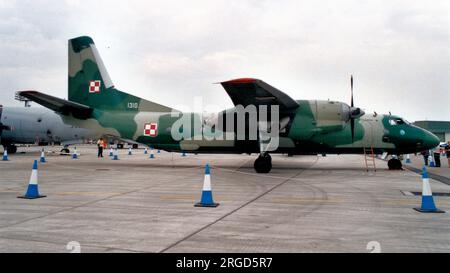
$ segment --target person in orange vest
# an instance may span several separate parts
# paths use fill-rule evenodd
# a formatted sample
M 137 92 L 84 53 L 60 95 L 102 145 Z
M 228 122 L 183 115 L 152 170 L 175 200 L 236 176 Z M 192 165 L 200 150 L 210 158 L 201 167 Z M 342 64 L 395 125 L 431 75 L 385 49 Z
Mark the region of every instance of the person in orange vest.
M 104 138 L 100 138 L 97 142 L 98 150 L 98 158 L 102 157 L 103 159 L 103 151 L 104 147 L 106 144 L 106 142 L 102 139 Z

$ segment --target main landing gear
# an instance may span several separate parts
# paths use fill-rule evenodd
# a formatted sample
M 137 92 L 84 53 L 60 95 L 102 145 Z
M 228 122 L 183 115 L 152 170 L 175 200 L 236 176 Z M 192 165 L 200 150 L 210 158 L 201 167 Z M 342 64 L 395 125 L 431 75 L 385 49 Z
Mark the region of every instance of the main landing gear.
M 15 154 L 17 151 L 17 146 L 16 146 L 13 144 L 3 144 L 4 149 L 6 149 L 9 155 L 10 154 Z
M 69 146 L 67 145 L 63 145 L 65 146 L 61 149 L 60 154 L 63 155 L 70 155 L 70 153 Z
M 271 171 L 272 165 L 272 160 L 271 156 L 267 153 L 262 153 L 264 154 L 260 154 L 254 163 L 254 168 L 257 173 L 268 173 Z
M 402 170 L 402 162 L 397 158 L 393 158 L 388 161 L 388 166 L 389 170 Z

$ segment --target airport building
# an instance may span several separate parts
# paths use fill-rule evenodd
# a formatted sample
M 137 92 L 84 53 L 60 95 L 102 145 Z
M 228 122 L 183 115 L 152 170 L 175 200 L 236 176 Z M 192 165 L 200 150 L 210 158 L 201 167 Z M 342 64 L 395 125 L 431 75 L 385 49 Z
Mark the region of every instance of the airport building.
M 426 120 L 424 121 L 418 121 L 414 122 L 414 125 L 425 129 L 435 134 L 442 142 L 446 142 L 450 141 L 450 121 L 430 121 Z

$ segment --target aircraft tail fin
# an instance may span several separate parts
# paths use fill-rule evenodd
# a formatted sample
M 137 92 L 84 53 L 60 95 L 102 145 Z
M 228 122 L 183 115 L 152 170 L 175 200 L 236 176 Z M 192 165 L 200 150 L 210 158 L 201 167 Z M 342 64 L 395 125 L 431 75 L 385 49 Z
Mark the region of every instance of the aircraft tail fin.
M 115 89 L 114 85 L 108 73 L 92 38 L 86 36 L 82 36 L 69 40 L 68 57 L 69 72 L 68 79 L 68 99 L 70 101 L 85 105 L 89 107 L 101 110 L 131 111 L 171 112 L 172 108 L 151 102 Z

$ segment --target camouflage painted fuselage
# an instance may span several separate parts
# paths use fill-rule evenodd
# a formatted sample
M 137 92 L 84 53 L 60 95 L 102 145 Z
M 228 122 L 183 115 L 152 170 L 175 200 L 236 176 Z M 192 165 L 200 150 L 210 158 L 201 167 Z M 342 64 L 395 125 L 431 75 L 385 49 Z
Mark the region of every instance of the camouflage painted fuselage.
M 304 154 L 328 154 L 363 153 L 365 148 L 373 148 L 376 153 L 402 154 L 419 152 L 433 147 L 436 141 L 433 135 L 422 129 L 407 123 L 398 116 L 366 114 L 356 120 L 354 142 L 352 140 L 349 122 L 342 121 L 341 102 L 299 100 L 299 106 L 294 117 L 284 132 L 280 132 L 279 147 L 273 153 Z M 118 111 L 98 110 L 94 111 L 93 118 L 82 121 L 72 118 L 66 118 L 66 122 L 91 129 L 100 133 L 107 137 L 119 138 L 128 141 L 140 143 L 156 148 L 171 151 L 181 151 L 199 153 L 259 153 L 259 145 L 257 140 L 237 140 L 237 132 L 231 132 L 235 139 L 211 140 L 202 133 L 205 125 L 198 130 L 191 129 L 186 138 L 178 141 L 172 138 L 172 126 L 181 117 L 173 117 L 172 113 L 143 111 L 139 109 L 126 111 Z M 157 133 L 153 136 L 145 135 L 144 125 L 151 123 L 157 124 Z M 185 113 L 181 115 L 190 115 L 193 129 L 195 127 L 194 123 L 204 124 L 200 114 Z M 200 135 L 193 132 L 200 132 Z M 194 122 L 195 118 L 199 122 Z
M 84 36 L 69 40 L 69 51 L 68 102 L 43 94 L 23 94 L 60 113 L 65 123 L 89 129 L 96 135 L 144 144 L 156 148 L 172 151 L 181 151 L 197 153 L 260 153 L 261 147 L 256 138 L 238 138 L 238 133 L 234 128 L 216 127 L 212 130 L 202 116 L 192 113 L 186 113 L 181 115 L 191 117 L 193 126 L 183 126 L 184 138 L 178 139 L 173 138 L 173 127 L 181 118 L 173 115 L 177 110 L 120 91 L 115 88 L 109 76 L 92 39 Z M 246 78 L 222 83 L 237 108 L 240 100 L 247 106 L 253 103 L 260 105 L 280 106 L 280 122 L 279 145 L 271 153 L 305 154 L 350 153 L 363 153 L 365 148 L 373 148 L 376 154 L 386 152 L 393 154 L 413 153 L 432 148 L 439 143 L 437 137 L 427 131 L 414 126 L 396 116 L 369 114 L 353 116 L 353 108 L 342 102 L 307 100 L 295 101 L 282 92 L 259 80 Z M 208 131 L 226 130 L 228 137 L 222 139 L 211 139 Z M 353 137 L 350 121 L 354 121 Z M 226 115 L 230 108 L 217 116 Z M 245 125 L 254 125 L 255 121 Z

